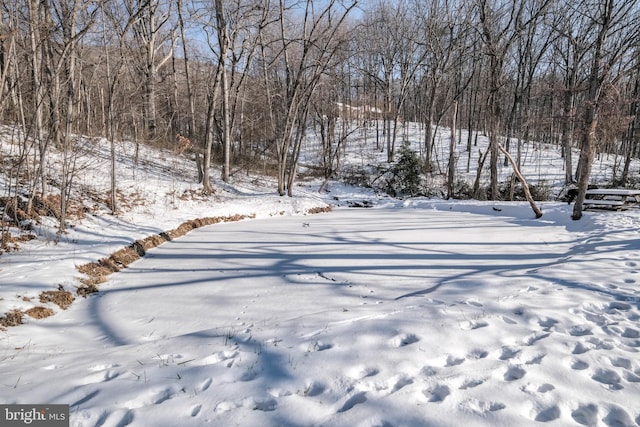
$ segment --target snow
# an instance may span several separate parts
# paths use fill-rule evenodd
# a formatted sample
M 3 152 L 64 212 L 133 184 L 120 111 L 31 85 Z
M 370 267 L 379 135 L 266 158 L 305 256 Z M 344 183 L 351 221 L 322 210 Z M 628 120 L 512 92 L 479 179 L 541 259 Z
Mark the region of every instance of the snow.
M 179 198 L 197 185 L 160 174 L 121 165 L 123 190 L 147 200 L 116 216 L 89 213 L 63 236 L 47 235 L 43 224 L 38 239 L 23 245 L 20 251 L 0 255 L 0 301 L 3 311 L 36 305 L 38 292 L 60 286 L 73 291 L 80 275 L 74 266 L 97 260 L 139 238 L 173 228 L 191 218 L 256 213 L 256 219 L 205 226 L 148 251 L 146 256 L 108 278 L 97 294 L 77 298 L 66 311 L 47 303 L 57 314 L 41 320 L 25 318 L 25 324 L 0 332 L 0 403 L 59 403 L 71 405 L 71 426 L 424 426 L 506 426 L 547 425 L 640 426 L 640 288 L 640 211 L 587 211 L 580 221 L 570 220 L 572 206 L 559 202 L 541 202 L 544 217 L 536 220 L 527 202 L 450 201 L 419 198 L 394 201 L 357 188 L 329 183 L 329 194 L 316 194 L 318 183 L 304 183 L 293 199 L 274 196 L 270 182 L 238 177 L 232 185 L 219 185 L 213 199 Z M 343 200 L 370 200 L 372 208 L 347 208 Z M 335 204 L 333 212 L 309 215 L 304 212 L 327 203 Z

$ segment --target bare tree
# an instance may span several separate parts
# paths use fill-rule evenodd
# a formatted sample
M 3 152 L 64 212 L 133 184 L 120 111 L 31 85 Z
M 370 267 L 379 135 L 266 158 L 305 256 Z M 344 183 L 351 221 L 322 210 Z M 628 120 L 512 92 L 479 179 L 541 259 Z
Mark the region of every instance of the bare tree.
M 312 0 L 308 0 L 295 8 L 291 8 L 283 0 L 279 0 L 279 15 L 271 34 L 276 37 L 277 44 L 263 37 L 261 42 L 267 44 L 266 49 L 262 49 L 267 75 L 265 86 L 270 93 L 271 103 L 275 111 L 272 117 L 278 170 L 278 194 L 291 196 L 303 140 L 305 136 L 310 105 L 310 101 L 336 54 L 346 40 L 341 32 L 347 15 L 356 6 L 355 2 L 343 3 L 338 0 L 332 0 L 318 7 Z M 302 16 L 292 17 L 293 11 L 298 11 Z M 276 84 L 270 89 L 269 79 Z M 272 56 L 268 58 L 266 54 L 269 50 Z
M 158 71 L 173 57 L 176 38 L 174 34 L 173 24 L 170 20 L 172 13 L 173 0 L 126 0 L 126 7 L 130 17 L 136 17 L 132 27 L 135 38 L 141 49 L 141 54 L 137 58 L 137 65 L 143 78 L 144 88 L 144 125 L 148 137 L 154 138 L 157 134 L 156 82 L 158 77 Z
M 585 0 L 579 3 L 579 13 L 583 14 L 590 20 L 589 33 L 584 33 L 582 37 L 594 37 L 589 47 L 590 67 L 587 79 L 587 90 L 582 114 L 580 156 L 579 165 L 578 194 L 573 208 L 572 219 L 578 220 L 582 217 L 583 205 L 591 174 L 591 170 L 597 149 L 597 139 L 596 134 L 599 124 L 603 89 L 620 74 L 613 74 L 614 65 L 622 60 L 624 69 L 633 64 L 626 55 L 628 47 L 633 43 L 637 42 L 640 35 L 640 13 L 634 1 L 622 1 L 608 0 L 596 2 L 589 0 Z
M 490 190 L 491 198 L 495 200 L 499 198 L 498 177 L 498 170 L 499 138 L 504 130 L 503 121 L 502 98 L 503 94 L 505 61 L 514 44 L 526 28 L 536 22 L 537 18 L 542 14 L 551 0 L 537 0 L 533 2 L 522 0 L 504 0 L 496 3 L 485 0 L 477 0 L 479 19 L 486 54 L 489 58 L 489 91 L 487 100 L 490 161 Z M 530 10 L 525 14 L 526 9 Z

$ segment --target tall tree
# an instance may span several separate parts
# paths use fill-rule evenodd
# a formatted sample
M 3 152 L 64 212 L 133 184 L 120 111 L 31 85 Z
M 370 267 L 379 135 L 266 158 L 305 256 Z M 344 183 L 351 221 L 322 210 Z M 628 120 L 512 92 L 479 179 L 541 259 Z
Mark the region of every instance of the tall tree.
M 173 0 L 126 0 L 126 6 L 130 17 L 136 17 L 133 27 L 134 35 L 141 51 L 137 59 L 137 66 L 143 79 L 144 89 L 143 119 L 147 138 L 153 138 L 157 136 L 157 115 L 156 99 L 158 72 L 173 57 L 176 38 L 174 34 L 173 22 L 171 20 L 173 9 Z
M 278 172 L 278 194 L 291 196 L 303 140 L 305 136 L 308 115 L 311 105 L 309 101 L 314 94 L 320 82 L 339 49 L 347 42 L 343 31 L 346 18 L 356 5 L 356 1 L 344 3 L 339 0 L 331 0 L 319 6 L 311 0 L 291 8 L 284 0 L 279 0 L 279 16 L 274 33 L 277 37 L 278 50 L 271 60 L 272 66 L 271 72 L 279 91 L 274 115 L 276 152 Z
M 590 23 L 590 31 L 582 37 L 592 37 L 589 49 L 590 64 L 587 80 L 587 89 L 582 114 L 580 149 L 578 191 L 572 214 L 572 219 L 577 220 L 582 217 L 583 205 L 591 175 L 591 171 L 597 150 L 597 139 L 596 134 L 599 124 L 603 89 L 621 74 L 620 70 L 636 64 L 626 56 L 629 46 L 637 42 L 640 35 L 640 13 L 635 2 L 629 0 L 623 1 L 607 0 L 601 1 L 583 0 L 579 5 L 579 12 L 586 15 Z M 619 67 L 614 75 L 616 63 Z
M 505 130 L 502 104 L 503 100 L 503 94 L 505 62 L 514 44 L 529 25 L 534 24 L 539 16 L 543 13 L 551 0 L 537 0 L 533 1 L 521 0 L 504 0 L 497 2 L 485 0 L 476 0 L 479 14 L 478 18 L 485 47 L 485 53 L 489 58 L 489 79 L 487 83 L 489 87 L 487 102 L 488 110 L 487 120 L 488 124 L 490 161 L 490 190 L 491 198 L 495 200 L 499 199 L 498 171 L 499 138 Z M 528 8 L 529 12 L 524 14 Z

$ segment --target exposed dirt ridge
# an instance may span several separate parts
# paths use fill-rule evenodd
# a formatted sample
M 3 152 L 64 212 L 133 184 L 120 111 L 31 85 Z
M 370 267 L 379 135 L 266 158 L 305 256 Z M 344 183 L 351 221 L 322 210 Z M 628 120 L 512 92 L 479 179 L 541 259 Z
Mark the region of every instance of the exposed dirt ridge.
M 98 284 L 106 282 L 110 274 L 120 271 L 144 256 L 150 250 L 162 244 L 182 236 L 198 228 L 219 223 L 232 222 L 255 218 L 256 214 L 243 215 L 238 214 L 226 216 L 208 217 L 186 221 L 174 229 L 140 239 L 112 253 L 109 257 L 103 258 L 98 261 L 76 266 L 77 270 L 86 277 L 79 278 L 80 285 L 76 288 L 76 294 L 83 297 L 99 291 Z M 42 306 L 35 306 L 25 311 L 17 310 L 12 310 L 0 317 L 0 329 L 22 324 L 24 315 L 28 315 L 35 318 L 49 317 L 55 313 L 52 309 Z M 51 302 L 57 305 L 62 309 L 66 309 L 75 298 L 71 292 L 59 286 L 58 290 L 42 292 L 39 296 L 40 303 L 47 303 Z M 304 214 L 313 214 L 332 211 L 331 206 L 327 206 L 307 209 Z

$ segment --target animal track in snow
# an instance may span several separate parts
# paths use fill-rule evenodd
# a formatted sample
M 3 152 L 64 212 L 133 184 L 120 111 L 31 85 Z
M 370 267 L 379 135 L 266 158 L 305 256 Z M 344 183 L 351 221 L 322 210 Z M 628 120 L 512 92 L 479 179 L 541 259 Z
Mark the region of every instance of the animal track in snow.
M 229 401 L 224 401 L 217 404 L 214 410 L 214 412 L 219 413 L 224 413 L 237 408 L 241 406 L 241 405 L 235 402 Z
M 538 353 L 536 354 L 525 362 L 528 365 L 536 364 L 540 364 L 541 362 L 547 354 L 545 353 Z
M 507 408 L 504 404 L 499 402 L 483 401 L 475 399 L 469 399 L 465 401 L 460 403 L 459 407 L 462 409 L 467 409 L 475 413 L 480 414 L 485 414 L 485 413 L 498 411 Z
M 197 417 L 199 414 L 202 408 L 202 405 L 198 404 L 198 405 L 193 406 L 190 412 L 190 416 L 193 417 Z
M 543 317 L 538 321 L 538 325 L 546 331 L 548 331 L 559 322 L 553 318 L 549 318 Z
M 617 301 L 613 301 L 615 302 L 611 302 L 608 304 L 608 308 L 610 311 L 614 310 L 623 311 L 627 311 L 631 309 L 632 307 L 631 305 L 625 302 Z
M 115 427 L 124 427 L 133 423 L 134 419 L 134 413 L 131 409 L 125 410 L 120 409 L 113 412 L 108 418 L 119 418 L 116 424 L 115 422 Z M 108 422 L 108 419 L 103 420 Z
M 473 330 L 478 329 L 489 326 L 489 323 L 485 321 L 481 320 L 467 320 L 469 321 L 464 321 L 460 323 L 460 328 L 463 330 Z
M 592 335 L 593 333 L 590 326 L 585 325 L 575 325 L 577 326 L 572 326 L 569 330 L 569 334 L 572 336 L 581 336 Z
M 211 385 L 213 380 L 209 377 L 210 378 L 207 378 L 203 381 L 197 386 L 197 391 L 199 392 L 203 392 L 207 390 L 210 386 Z
M 472 378 L 464 381 L 462 385 L 458 389 L 464 390 L 477 387 L 478 386 L 484 383 L 486 381 L 483 379 Z
M 549 422 L 555 420 L 559 418 L 561 414 L 560 408 L 556 405 L 554 405 L 543 409 L 537 413 L 535 417 L 535 421 L 540 422 Z
M 339 403 L 338 408 L 336 412 L 339 413 L 345 412 L 351 409 L 358 404 L 363 403 L 367 401 L 366 392 L 360 391 L 346 397 L 343 401 Z
M 526 372 L 526 370 L 519 366 L 510 366 L 504 374 L 504 377 L 503 375 L 505 381 L 513 381 L 518 380 L 525 376 Z
M 422 391 L 426 398 L 427 397 L 429 402 L 438 403 L 444 401 L 446 397 L 450 395 L 450 390 L 448 386 L 443 384 L 439 384 L 430 389 Z
M 459 365 L 463 363 L 465 359 L 461 357 L 457 357 L 452 355 L 447 355 L 445 362 L 445 367 L 450 367 Z
M 500 360 L 508 360 L 514 358 L 520 351 L 518 348 L 510 346 L 503 346 L 501 349 L 501 353 L 499 357 Z
M 530 346 L 536 343 L 536 342 L 546 338 L 550 336 L 550 332 L 534 332 L 528 336 L 523 339 L 523 343 L 528 346 Z
M 588 368 L 589 364 L 579 359 L 573 359 L 572 361 L 571 359 L 570 367 L 575 370 L 584 370 Z
M 546 383 L 538 385 L 536 384 L 529 383 L 519 389 L 523 390 L 521 391 L 531 394 L 542 394 L 555 390 L 555 388 L 552 384 Z
M 326 389 L 325 385 L 321 383 L 315 381 L 311 381 L 306 384 L 306 387 L 300 394 L 306 397 L 311 397 L 319 395 L 323 393 Z
M 202 365 L 206 365 L 215 364 L 223 362 L 225 363 L 227 367 L 231 367 L 239 353 L 238 351 L 223 351 L 211 355 L 204 358 L 201 362 Z
M 628 413 L 623 409 L 613 404 L 608 413 L 602 420 L 607 426 L 612 427 L 632 427 L 636 425 Z
M 624 388 L 620 385 L 621 379 L 620 375 L 615 371 L 608 369 L 597 368 L 591 377 L 594 380 L 605 385 L 609 388 L 613 390 L 618 390 Z
M 96 372 L 85 377 L 78 384 L 86 385 L 110 381 L 116 378 L 120 375 L 120 371 L 110 370 L 106 370 L 102 372 Z
M 614 357 L 609 359 L 611 363 L 613 367 L 619 367 L 627 369 L 631 369 L 631 360 L 628 359 L 623 357 Z
M 574 420 L 579 424 L 587 426 L 593 426 L 597 425 L 598 421 L 598 407 L 593 404 L 584 404 L 572 411 L 571 415 Z
M 483 359 L 487 357 L 489 353 L 487 351 L 479 349 L 474 349 L 476 350 L 472 350 L 469 354 L 467 354 L 466 358 L 470 360 L 475 359 Z
M 623 374 L 624 379 L 629 382 L 638 383 L 640 382 L 640 376 L 628 371 L 625 371 Z
M 517 321 L 514 320 L 506 316 L 502 316 L 502 315 L 498 317 L 504 322 L 504 323 L 512 325 L 517 324 Z
M 572 351 L 572 354 L 583 354 L 590 350 L 591 348 L 587 346 L 583 343 L 582 342 L 578 342 L 574 347 Z
M 274 411 L 277 407 L 277 401 L 271 397 L 266 396 L 264 397 L 250 397 L 244 400 L 243 406 L 250 409 L 255 410 L 266 412 Z
M 376 375 L 380 372 L 378 368 L 369 366 L 360 365 L 350 369 L 347 373 L 348 376 L 356 380 L 360 380 L 367 377 L 371 377 Z
M 417 335 L 409 333 L 410 334 L 400 334 L 394 337 L 390 341 L 390 345 L 395 348 L 399 348 L 415 343 L 419 341 L 419 337 Z
M 401 374 L 390 379 L 389 382 L 390 386 L 390 390 L 389 394 L 392 394 L 398 391 L 404 387 L 413 383 L 413 380 L 409 376 Z
M 333 344 L 320 341 L 316 341 L 308 345 L 307 352 L 315 352 L 324 351 L 333 348 Z

